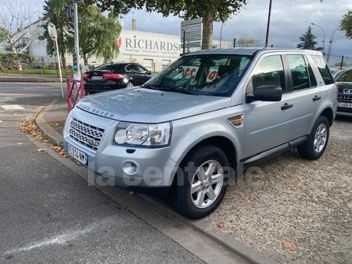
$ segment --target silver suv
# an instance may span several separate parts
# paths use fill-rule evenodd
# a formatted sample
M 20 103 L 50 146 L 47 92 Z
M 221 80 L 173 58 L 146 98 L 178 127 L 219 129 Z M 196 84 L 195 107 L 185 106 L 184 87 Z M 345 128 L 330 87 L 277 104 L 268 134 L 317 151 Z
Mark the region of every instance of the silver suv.
M 322 156 L 329 140 L 329 129 L 335 117 L 337 104 L 337 90 L 330 72 L 321 53 L 316 51 L 296 50 L 244 49 L 214 49 L 184 55 L 141 87 L 136 87 L 89 96 L 81 100 L 67 118 L 64 132 L 65 148 L 70 155 L 89 167 L 99 178 L 113 185 L 138 188 L 167 188 L 177 211 L 190 218 L 198 218 L 206 216 L 217 208 L 224 196 L 230 177 L 234 177 L 240 168 L 245 164 L 253 162 L 276 152 L 296 147 L 303 158 L 314 160 Z

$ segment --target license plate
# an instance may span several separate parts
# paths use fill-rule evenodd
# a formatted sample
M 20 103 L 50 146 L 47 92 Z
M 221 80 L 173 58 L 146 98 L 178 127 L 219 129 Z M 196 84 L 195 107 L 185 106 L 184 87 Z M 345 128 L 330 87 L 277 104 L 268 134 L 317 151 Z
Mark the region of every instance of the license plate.
M 104 78 L 101 76 L 93 76 L 92 75 L 91 80 L 101 80 Z
M 352 103 L 340 102 L 338 102 L 338 107 L 347 108 L 352 108 Z
M 68 154 L 72 157 L 85 165 L 87 164 L 87 154 L 86 154 L 83 152 L 70 145 L 68 145 Z

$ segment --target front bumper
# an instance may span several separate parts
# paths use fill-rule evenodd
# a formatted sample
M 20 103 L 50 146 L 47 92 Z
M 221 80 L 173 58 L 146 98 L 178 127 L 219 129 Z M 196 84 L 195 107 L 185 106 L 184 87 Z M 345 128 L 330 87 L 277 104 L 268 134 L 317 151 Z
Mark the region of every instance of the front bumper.
M 89 173 L 92 173 L 89 178 L 90 184 L 99 184 L 117 185 L 123 187 L 143 187 L 147 188 L 162 187 L 171 187 L 175 173 L 178 167 L 175 161 L 170 158 L 170 147 L 160 148 L 137 148 L 114 145 L 113 140 L 116 129 L 117 121 L 112 120 L 91 114 L 77 108 L 75 108 L 71 113 L 67 119 L 64 131 L 64 146 L 67 151 L 68 144 L 83 152 L 87 155 Z M 68 134 L 68 129 L 69 123 L 73 117 L 87 124 L 92 124 L 105 130 L 103 137 L 97 150 L 95 151 L 88 147 L 78 142 Z M 93 177 L 92 172 L 96 173 L 98 177 Z M 131 165 L 136 171 L 130 170 Z

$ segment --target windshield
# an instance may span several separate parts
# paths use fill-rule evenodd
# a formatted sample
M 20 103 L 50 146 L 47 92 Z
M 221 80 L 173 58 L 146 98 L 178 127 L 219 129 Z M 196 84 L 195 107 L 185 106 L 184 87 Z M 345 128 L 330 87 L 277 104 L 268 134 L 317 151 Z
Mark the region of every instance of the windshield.
M 143 87 L 146 88 L 174 92 L 186 93 L 198 95 L 230 96 L 234 90 L 244 73 L 251 59 L 251 56 L 231 55 L 192 55 L 182 57 L 152 79 L 146 83 Z
M 338 75 L 336 79 L 337 82 L 352 82 L 352 69 L 350 70 L 348 70 L 343 72 L 339 74 Z

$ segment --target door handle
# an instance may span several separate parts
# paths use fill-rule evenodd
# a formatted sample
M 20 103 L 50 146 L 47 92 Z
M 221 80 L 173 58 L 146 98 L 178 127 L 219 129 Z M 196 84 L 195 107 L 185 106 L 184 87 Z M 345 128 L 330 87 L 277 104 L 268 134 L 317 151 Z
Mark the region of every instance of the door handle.
M 317 101 L 321 99 L 321 97 L 316 95 L 317 96 L 315 96 L 312 98 L 313 102 Z
M 285 103 L 282 107 L 281 105 L 281 110 L 284 110 L 282 111 L 289 109 L 293 107 L 293 104 L 291 104 Z

